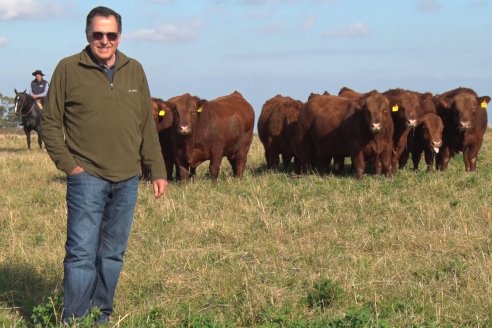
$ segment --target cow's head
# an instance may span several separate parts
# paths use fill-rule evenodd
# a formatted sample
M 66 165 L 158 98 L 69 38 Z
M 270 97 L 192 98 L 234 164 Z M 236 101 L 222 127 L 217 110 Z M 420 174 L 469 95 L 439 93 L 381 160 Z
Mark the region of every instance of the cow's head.
M 440 105 L 446 110 L 450 111 L 453 118 L 459 130 L 469 130 L 472 126 L 472 118 L 474 114 L 477 110 L 486 110 L 491 98 L 488 96 L 478 97 L 471 93 L 466 92 L 462 92 L 451 98 L 443 98 L 439 99 Z
M 389 112 L 389 103 L 387 97 L 383 95 L 376 91 L 371 91 L 358 99 L 356 103 L 359 108 L 364 111 L 364 116 L 370 131 L 373 133 L 377 133 L 381 131 L 384 127 L 385 117 L 390 115 Z
M 172 126 L 173 119 L 173 115 L 172 110 L 175 106 L 174 104 L 168 101 L 165 101 L 159 98 L 152 98 L 152 115 L 155 122 L 157 131 L 159 132 Z
M 422 119 L 419 125 L 422 129 L 424 139 L 427 143 L 427 147 L 437 154 L 439 150 L 442 145 L 442 134 L 444 127 L 443 123 L 441 119 L 437 114 L 433 113 L 427 113 L 422 116 Z
M 406 91 L 401 93 L 397 96 L 393 95 L 388 95 L 388 97 L 390 104 L 392 115 L 398 117 L 401 121 L 405 122 L 405 125 L 411 128 L 415 128 L 417 125 L 417 119 L 418 111 L 420 104 L 420 100 L 418 95 L 413 92 Z
M 173 117 L 173 125 L 177 133 L 186 136 L 192 134 L 197 121 L 198 121 L 199 116 L 203 110 L 203 106 L 206 101 L 200 99 L 187 93 L 186 94 L 170 99 L 170 102 L 174 104 L 174 108 L 172 109 Z
M 420 95 L 420 112 L 418 113 L 427 113 L 431 112 L 436 113 L 436 108 L 434 102 L 434 98 L 432 94 L 428 92 L 425 93 Z

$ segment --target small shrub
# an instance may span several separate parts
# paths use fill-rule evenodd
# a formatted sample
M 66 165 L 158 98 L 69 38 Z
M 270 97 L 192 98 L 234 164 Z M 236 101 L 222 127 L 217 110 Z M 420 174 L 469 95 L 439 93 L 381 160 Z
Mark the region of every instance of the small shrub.
M 343 318 L 333 320 L 329 322 L 328 327 L 331 328 L 365 328 L 370 327 L 381 328 L 385 328 L 389 327 L 384 320 L 380 320 L 376 321 L 373 317 L 372 311 L 368 308 L 363 308 L 361 309 L 353 309 L 348 312 Z
M 35 327 L 54 327 L 58 325 L 61 321 L 61 315 L 63 306 L 62 303 L 62 299 L 60 294 L 55 294 L 55 295 L 48 297 L 45 304 L 38 305 L 34 307 L 32 312 L 31 319 Z
M 343 288 L 339 284 L 327 279 L 322 279 L 317 282 L 309 292 L 307 298 L 308 305 L 312 308 L 317 307 L 327 308 L 333 305 L 334 302 L 340 299 L 343 295 Z

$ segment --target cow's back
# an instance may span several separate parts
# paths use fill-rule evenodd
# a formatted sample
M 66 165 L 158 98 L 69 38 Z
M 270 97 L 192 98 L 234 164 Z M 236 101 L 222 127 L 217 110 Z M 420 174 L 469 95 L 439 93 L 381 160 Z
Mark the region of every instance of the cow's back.
M 359 125 L 360 121 L 361 113 L 356 112 L 352 106 L 352 100 L 342 97 L 327 95 L 319 95 L 311 98 L 306 104 L 305 108 L 301 113 L 299 120 L 299 127 L 302 133 L 307 134 L 312 143 L 325 151 L 332 153 L 346 152 L 344 149 L 348 143 L 359 135 L 361 129 L 354 129 Z
M 278 95 L 268 100 L 267 100 L 263 106 L 258 122 L 258 134 L 265 150 L 265 156 L 268 168 L 276 168 L 279 163 L 279 155 L 282 155 L 283 160 L 286 167 L 294 156 L 295 150 L 295 131 L 299 115 L 303 105 L 301 101 L 285 96 Z
M 207 102 L 203 104 L 203 113 L 208 114 L 200 123 L 207 137 L 218 137 L 217 133 L 222 133 L 225 139 L 230 139 L 228 143 L 231 144 L 236 140 L 252 134 L 254 126 L 254 111 L 252 107 L 239 92 L 235 91 L 234 93 Z

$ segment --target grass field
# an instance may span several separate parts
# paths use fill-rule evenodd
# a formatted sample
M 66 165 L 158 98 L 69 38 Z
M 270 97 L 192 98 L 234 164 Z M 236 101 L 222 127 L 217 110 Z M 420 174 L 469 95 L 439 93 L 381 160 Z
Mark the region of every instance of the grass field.
M 231 177 L 229 165 L 224 161 L 218 184 L 212 184 L 207 173 L 207 162 L 199 167 L 197 180 L 186 185 L 170 185 L 166 197 L 157 201 L 153 199 L 150 184 L 141 183 L 136 213 L 124 266 L 117 292 L 111 326 L 130 327 L 492 327 L 492 134 L 489 130 L 480 155 L 477 173 L 465 173 L 461 155 L 451 160 L 449 171 L 429 174 L 423 171 L 401 170 L 391 179 L 367 174 L 360 182 L 349 176 L 342 177 L 309 175 L 297 177 L 285 172 L 270 172 L 265 169 L 262 147 L 258 139 L 254 140 L 244 178 L 239 181 Z M 32 151 L 27 151 L 24 136 L 2 135 L 0 139 L 0 326 L 45 326 L 59 324 L 66 220 L 64 175 L 56 169 L 46 153 L 39 150 L 35 139 Z

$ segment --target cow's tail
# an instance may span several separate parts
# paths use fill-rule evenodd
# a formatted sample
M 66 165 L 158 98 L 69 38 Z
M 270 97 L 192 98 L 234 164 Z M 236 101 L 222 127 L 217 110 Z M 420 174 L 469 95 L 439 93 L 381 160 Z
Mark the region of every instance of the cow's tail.
M 284 119 L 282 114 L 280 110 L 276 110 L 271 113 L 269 123 L 269 135 L 273 137 L 277 137 L 281 134 L 284 122 Z

